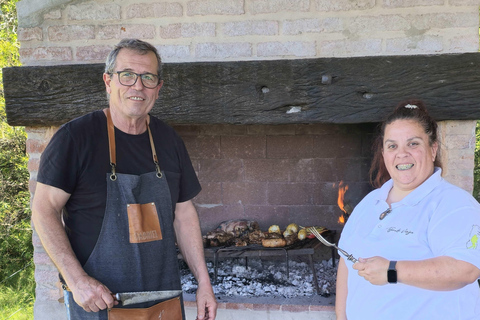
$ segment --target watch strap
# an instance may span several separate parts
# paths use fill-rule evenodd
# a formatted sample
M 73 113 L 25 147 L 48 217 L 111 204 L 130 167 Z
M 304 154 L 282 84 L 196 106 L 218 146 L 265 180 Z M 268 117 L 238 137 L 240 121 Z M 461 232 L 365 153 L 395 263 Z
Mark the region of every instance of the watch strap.
M 397 261 L 390 261 L 389 267 L 387 273 L 387 279 L 389 283 L 393 283 L 393 284 L 397 283 L 397 274 L 396 267 Z

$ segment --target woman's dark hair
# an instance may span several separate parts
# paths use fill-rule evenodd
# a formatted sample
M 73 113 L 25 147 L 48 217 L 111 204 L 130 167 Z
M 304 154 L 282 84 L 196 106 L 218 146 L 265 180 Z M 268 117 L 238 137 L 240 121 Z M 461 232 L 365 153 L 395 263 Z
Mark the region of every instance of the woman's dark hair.
M 438 143 L 437 130 L 438 126 L 436 121 L 430 116 L 423 101 L 414 99 L 410 99 L 399 103 L 395 109 L 379 126 L 379 131 L 374 141 L 373 148 L 374 153 L 370 170 L 370 183 L 376 188 L 380 187 L 391 178 L 385 165 L 382 153 L 383 147 L 383 142 L 386 126 L 397 120 L 413 120 L 420 124 L 429 138 L 429 145 L 431 146 L 435 143 L 440 144 Z M 435 159 L 434 166 L 441 167 L 441 163 L 438 155 Z M 440 145 L 436 153 L 438 154 L 440 150 Z

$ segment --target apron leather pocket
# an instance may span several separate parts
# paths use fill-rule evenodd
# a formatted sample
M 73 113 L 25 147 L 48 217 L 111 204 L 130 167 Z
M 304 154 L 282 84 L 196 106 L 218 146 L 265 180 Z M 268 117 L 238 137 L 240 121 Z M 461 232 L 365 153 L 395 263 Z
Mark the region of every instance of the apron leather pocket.
M 141 308 L 143 309 L 135 308 L 129 309 L 115 308 L 111 309 L 108 313 L 108 320 L 182 320 L 182 310 L 179 296 L 172 299 L 159 303 L 149 308 Z
M 139 243 L 162 240 L 162 234 L 158 216 L 155 204 L 153 203 L 141 204 L 128 204 L 127 208 L 129 227 L 130 243 Z

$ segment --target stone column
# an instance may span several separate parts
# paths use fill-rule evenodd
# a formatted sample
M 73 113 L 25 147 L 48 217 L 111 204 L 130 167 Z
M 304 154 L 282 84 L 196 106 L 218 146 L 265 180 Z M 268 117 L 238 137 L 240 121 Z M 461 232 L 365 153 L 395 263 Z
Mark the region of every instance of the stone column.
M 474 180 L 473 176 L 474 172 L 474 162 L 476 139 L 476 120 L 450 120 L 439 122 L 439 134 L 441 153 L 441 159 L 443 166 L 443 177 L 449 182 L 462 188 L 470 193 L 473 193 L 473 188 Z

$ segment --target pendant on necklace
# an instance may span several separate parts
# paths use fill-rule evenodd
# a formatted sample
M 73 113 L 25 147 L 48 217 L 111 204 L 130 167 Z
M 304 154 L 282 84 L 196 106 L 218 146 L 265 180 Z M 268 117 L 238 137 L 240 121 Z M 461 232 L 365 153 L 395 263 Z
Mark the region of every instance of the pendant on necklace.
M 388 209 L 380 214 L 379 219 L 382 220 L 393 210 L 390 208 L 388 208 Z

